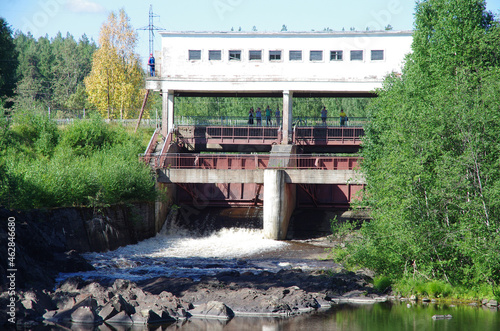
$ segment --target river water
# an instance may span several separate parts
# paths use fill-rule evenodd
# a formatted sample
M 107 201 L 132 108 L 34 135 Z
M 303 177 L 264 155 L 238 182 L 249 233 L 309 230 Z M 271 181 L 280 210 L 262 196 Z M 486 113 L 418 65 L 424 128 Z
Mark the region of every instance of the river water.
M 96 269 L 95 271 L 73 274 L 60 274 L 60 281 L 72 276 L 79 276 L 89 279 L 95 278 L 110 279 L 122 278 L 137 281 L 159 276 L 174 277 L 190 277 L 197 280 L 204 275 L 213 275 L 220 272 L 234 270 L 241 272 L 249 271 L 255 273 L 266 271 L 276 272 L 282 269 L 299 268 L 303 270 L 314 269 L 332 269 L 338 266 L 326 258 L 325 247 L 321 245 L 325 240 L 278 241 L 263 239 L 262 230 L 254 228 L 221 228 L 201 234 L 168 224 L 156 237 L 106 253 L 88 253 L 84 255 Z M 407 303 L 381 303 L 370 305 L 357 305 L 347 304 L 337 305 L 330 309 L 289 318 L 278 318 L 236 317 L 229 321 L 205 320 L 193 319 L 159 327 L 158 330 L 260 330 L 264 331 L 285 330 L 341 330 L 346 331 L 369 330 L 451 330 L 500 330 L 500 315 L 495 311 L 476 307 L 436 305 L 437 304 L 407 306 Z M 433 320 L 432 315 L 443 315 L 450 314 L 454 317 L 449 320 Z M 144 328 L 116 327 L 116 330 L 155 330 Z M 114 330 L 101 325 L 98 330 Z M 94 330 L 86 327 L 78 326 L 79 330 Z

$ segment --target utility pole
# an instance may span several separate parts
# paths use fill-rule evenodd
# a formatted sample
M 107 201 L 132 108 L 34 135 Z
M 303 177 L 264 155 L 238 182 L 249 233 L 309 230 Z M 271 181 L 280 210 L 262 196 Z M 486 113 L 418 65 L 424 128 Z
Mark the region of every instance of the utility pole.
M 148 30 L 149 32 L 149 53 L 154 55 L 154 31 L 159 30 L 164 30 L 164 28 L 158 27 L 154 25 L 154 18 L 160 16 L 153 13 L 152 5 L 150 5 L 149 14 L 149 25 L 138 29 L 139 30 Z

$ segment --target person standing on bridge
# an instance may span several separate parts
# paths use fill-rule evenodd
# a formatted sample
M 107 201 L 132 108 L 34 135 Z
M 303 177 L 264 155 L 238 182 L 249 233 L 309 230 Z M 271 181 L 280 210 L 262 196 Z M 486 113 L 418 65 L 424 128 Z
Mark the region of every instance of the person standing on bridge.
M 347 116 L 343 109 L 341 109 L 340 114 L 340 126 L 345 126 L 347 121 Z
M 261 126 L 261 121 L 262 117 L 261 110 L 258 106 L 256 113 L 256 116 L 257 126 Z
M 272 125 L 271 116 L 271 110 L 269 105 L 268 105 L 265 111 L 266 119 L 266 126 L 268 126 Z
M 321 113 L 322 125 L 323 123 L 326 127 L 327 112 L 326 108 L 324 105 L 321 111 Z
M 275 112 L 276 122 L 276 124 L 279 128 L 280 124 L 280 113 L 279 106 L 277 106 L 277 108 Z
M 150 66 L 150 76 L 153 77 L 155 76 L 155 59 L 153 55 L 154 54 L 150 54 L 150 57 L 148 61 L 148 65 Z
M 248 123 L 249 125 L 253 125 L 254 123 L 254 119 L 253 121 L 254 115 L 254 111 L 253 107 L 251 107 L 249 112 L 248 114 L 249 120 L 248 118 Z

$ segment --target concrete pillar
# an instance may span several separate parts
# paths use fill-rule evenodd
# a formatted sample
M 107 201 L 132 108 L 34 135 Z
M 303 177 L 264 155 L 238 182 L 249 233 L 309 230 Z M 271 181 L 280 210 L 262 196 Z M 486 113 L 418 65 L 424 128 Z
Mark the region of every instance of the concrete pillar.
M 286 239 L 287 232 L 290 218 L 295 207 L 296 195 L 296 188 L 294 184 L 286 184 L 285 179 L 286 173 L 284 170 L 272 169 L 264 169 L 264 192 L 263 215 L 263 227 L 264 237 L 269 239 L 280 240 Z
M 292 91 L 284 90 L 283 93 L 283 135 L 282 144 L 289 144 L 289 137 L 292 132 L 292 117 L 293 93 Z
M 162 131 L 162 135 L 166 137 L 170 131 L 172 131 L 174 124 L 174 90 L 167 90 L 162 92 Z

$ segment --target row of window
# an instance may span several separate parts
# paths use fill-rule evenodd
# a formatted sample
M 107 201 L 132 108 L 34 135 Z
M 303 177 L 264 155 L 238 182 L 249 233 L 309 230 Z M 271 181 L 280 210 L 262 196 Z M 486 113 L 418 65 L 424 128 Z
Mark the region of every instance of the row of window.
M 249 50 L 248 57 L 249 61 L 263 61 L 263 50 Z M 323 61 L 323 50 L 311 50 L 309 53 L 309 61 L 315 62 L 319 61 Z M 228 61 L 241 61 L 242 57 L 242 50 L 228 50 Z M 208 59 L 211 61 L 222 61 L 222 50 L 208 50 Z M 303 53 L 302 50 L 289 50 L 289 61 L 302 61 L 303 57 Z M 364 57 L 364 53 L 363 50 L 350 50 L 350 61 L 363 61 Z M 344 61 L 344 52 L 341 50 L 332 50 L 330 53 L 330 61 Z M 370 59 L 372 61 L 380 61 L 384 60 L 384 50 L 371 50 Z M 269 61 L 282 61 L 282 50 L 270 50 L 268 53 L 269 57 Z M 201 60 L 202 54 L 202 50 L 189 50 L 188 56 L 189 60 Z

